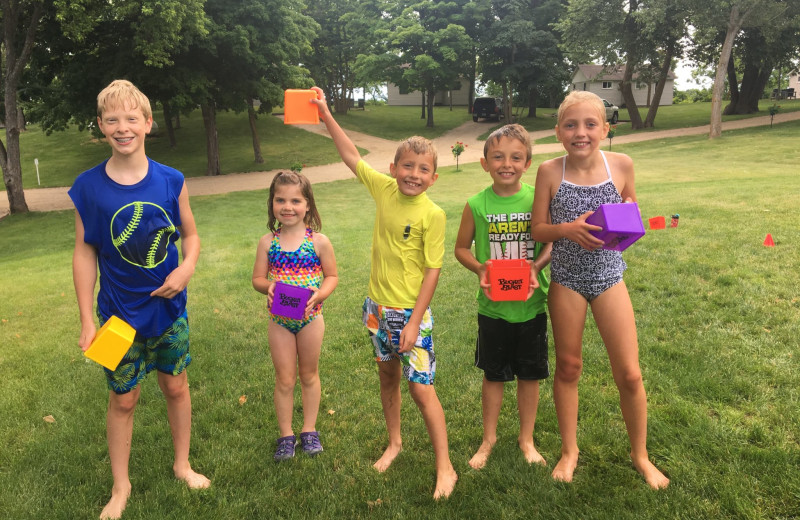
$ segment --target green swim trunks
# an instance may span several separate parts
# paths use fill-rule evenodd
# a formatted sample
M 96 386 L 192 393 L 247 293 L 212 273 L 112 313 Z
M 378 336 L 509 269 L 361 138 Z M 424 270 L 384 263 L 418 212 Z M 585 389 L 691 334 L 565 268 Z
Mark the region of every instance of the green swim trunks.
M 109 389 L 117 394 L 124 394 L 130 392 L 150 372 L 155 369 L 166 374 L 178 375 L 191 363 L 191 357 L 189 351 L 189 329 L 186 310 L 161 336 L 150 338 L 142 338 L 137 334 L 132 345 L 123 357 L 115 371 L 104 369 Z M 101 327 L 104 320 L 100 316 Z

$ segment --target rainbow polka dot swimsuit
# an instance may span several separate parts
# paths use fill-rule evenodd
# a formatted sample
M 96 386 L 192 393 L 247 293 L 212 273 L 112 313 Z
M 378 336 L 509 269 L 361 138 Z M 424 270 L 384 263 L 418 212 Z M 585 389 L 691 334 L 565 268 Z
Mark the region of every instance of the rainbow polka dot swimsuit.
M 296 251 L 284 251 L 280 245 L 280 228 L 274 232 L 268 253 L 268 260 L 269 264 L 268 279 L 306 288 L 319 288 L 323 278 L 321 263 L 319 257 L 315 251 L 312 239 L 314 233 L 310 228 L 306 228 L 304 239 Z M 321 303 L 314 307 L 306 318 L 302 320 L 301 328 L 321 313 Z M 281 323 L 288 318 L 273 315 L 273 320 L 290 329 L 294 328 Z

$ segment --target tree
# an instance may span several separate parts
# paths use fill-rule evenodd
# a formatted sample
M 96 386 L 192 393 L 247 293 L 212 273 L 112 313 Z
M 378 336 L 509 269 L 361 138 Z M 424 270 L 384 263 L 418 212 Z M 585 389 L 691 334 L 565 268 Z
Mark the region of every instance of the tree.
M 376 55 L 385 52 L 380 40 L 376 35 L 376 31 L 381 27 L 382 9 L 381 5 L 374 1 L 340 0 L 320 0 L 307 8 L 306 12 L 318 23 L 320 27 L 312 44 L 311 51 L 303 61 L 317 85 L 322 87 L 337 113 L 344 114 L 348 110 L 351 93 L 354 87 L 359 86 L 365 87 L 371 77 L 358 74 L 357 61 L 359 55 Z
M 406 5 L 400 4 L 394 19 L 394 30 L 388 46 L 403 60 L 402 79 L 409 85 L 419 88 L 426 96 L 427 104 L 427 127 L 434 127 L 433 110 L 435 95 L 438 90 L 448 90 L 459 80 L 466 54 L 472 51 L 472 43 L 463 26 L 454 23 L 459 12 L 456 3 L 440 2 L 425 0 Z
M 624 102 L 630 116 L 632 128 L 637 129 L 653 125 L 658 103 L 652 103 L 647 117 L 643 122 L 632 89 L 634 75 L 648 82 L 655 81 L 657 91 L 663 91 L 673 59 L 683 54 L 682 40 L 687 28 L 686 19 L 692 2 L 688 0 L 571 0 L 565 19 L 556 26 L 563 31 L 562 44 L 574 61 L 587 62 L 597 59 L 610 68 L 624 63 L 625 71 L 620 86 Z M 657 100 L 660 96 L 652 96 Z
M 756 26 L 776 20 L 779 15 L 785 11 L 787 3 L 781 0 L 720 0 L 694 5 L 692 23 L 697 27 L 708 29 L 713 27 L 725 32 L 717 62 L 712 92 L 712 103 L 709 138 L 713 139 L 721 136 L 722 110 L 723 93 L 730 60 L 735 39 L 742 29 L 749 26 Z
M 198 78 L 196 71 L 182 68 L 176 59 L 191 43 L 206 37 L 206 19 L 203 9 L 203 0 L 171 0 L 115 1 L 113 5 L 101 0 L 86 0 L 83 11 L 72 15 L 82 21 L 81 32 L 77 35 L 66 33 L 56 19 L 43 20 L 41 45 L 36 45 L 27 74 L 27 82 L 36 88 L 31 88 L 33 117 L 47 133 L 62 130 L 74 123 L 81 129 L 93 124 L 96 118 L 96 94 L 114 78 L 128 78 L 147 94 L 153 104 L 161 100 L 167 115 L 194 104 L 187 94 Z M 175 145 L 168 116 L 169 139 Z M 74 7 L 78 2 L 65 0 L 66 5 Z
M 45 9 L 44 1 L 3 0 L 0 4 L 3 20 L 2 73 L 2 83 L 4 99 L 6 143 L 0 142 L 0 160 L 11 213 L 20 213 L 28 211 L 23 189 L 19 142 L 20 124 L 18 109 L 18 88 L 25 68 L 32 52 L 36 34 Z
M 481 42 L 479 61 L 483 79 L 493 81 L 502 88 L 504 101 L 504 113 L 511 117 L 513 92 L 518 92 L 522 101 L 527 101 L 529 117 L 535 117 L 539 91 L 548 94 L 561 93 L 568 79 L 568 67 L 559 48 L 558 36 L 551 27 L 565 11 L 562 0 L 521 0 L 513 2 L 493 2 L 490 19 L 494 21 L 488 25 L 485 38 Z
M 263 110 L 268 110 L 282 101 L 282 91 L 289 86 L 297 86 L 297 81 L 309 81 L 298 66 L 301 56 L 309 52 L 313 33 L 319 28 L 313 20 L 301 12 L 303 6 L 299 0 L 207 0 L 205 8 L 209 21 L 209 38 L 198 42 L 189 49 L 187 65 L 201 70 L 202 80 L 193 86 L 196 94 L 192 97 L 200 103 L 206 132 L 207 154 L 207 175 L 220 175 L 220 163 L 216 116 L 218 110 L 250 111 L 250 129 L 255 130 L 254 118 L 255 112 L 247 99 L 259 99 Z M 257 135 L 253 134 L 254 154 L 257 161 L 260 154 Z

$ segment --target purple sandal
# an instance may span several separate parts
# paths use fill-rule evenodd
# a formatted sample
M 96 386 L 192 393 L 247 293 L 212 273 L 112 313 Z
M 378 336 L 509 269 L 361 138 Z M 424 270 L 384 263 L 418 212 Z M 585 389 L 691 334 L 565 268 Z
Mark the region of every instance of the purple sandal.
M 313 431 L 311 432 L 306 432 L 300 433 L 300 443 L 304 452 L 305 453 L 310 456 L 314 456 L 323 451 L 323 448 L 320 441 L 318 431 Z
M 277 448 L 274 454 L 274 460 L 279 461 L 287 460 L 293 458 L 295 453 L 296 435 L 289 435 L 291 436 L 282 437 L 277 439 Z

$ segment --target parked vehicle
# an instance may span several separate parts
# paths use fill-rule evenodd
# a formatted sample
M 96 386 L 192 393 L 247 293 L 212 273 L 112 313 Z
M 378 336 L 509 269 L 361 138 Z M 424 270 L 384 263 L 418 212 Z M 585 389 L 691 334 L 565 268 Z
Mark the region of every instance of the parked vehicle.
M 489 97 L 479 97 L 474 100 L 473 107 L 473 121 L 477 122 L 479 118 L 498 121 L 504 117 L 501 98 Z
M 619 117 L 619 107 L 611 103 L 605 99 L 602 100 L 605 106 L 606 120 L 611 124 L 617 124 Z

